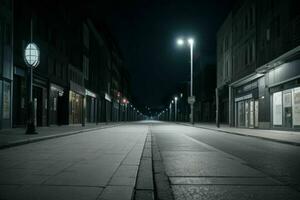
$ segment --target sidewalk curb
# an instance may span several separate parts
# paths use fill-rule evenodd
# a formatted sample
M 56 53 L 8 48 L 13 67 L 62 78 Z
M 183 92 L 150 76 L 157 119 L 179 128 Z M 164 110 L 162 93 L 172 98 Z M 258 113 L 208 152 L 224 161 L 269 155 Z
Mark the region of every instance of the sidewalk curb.
M 15 142 L 10 142 L 6 144 L 0 146 L 0 150 L 12 147 L 23 145 L 31 143 L 33 143 L 50 139 L 61 138 L 59 137 L 64 137 L 77 134 L 91 131 L 96 130 L 110 128 L 117 126 L 123 125 L 121 124 L 115 124 L 113 125 L 101 126 L 93 128 L 86 129 L 77 131 L 72 131 L 64 133 L 52 135 L 38 137 L 34 138 L 30 138 L 21 140 L 13 141 Z
M 151 134 L 152 133 L 148 132 L 144 143 L 143 151 L 141 156 L 139 165 L 137 173 L 136 182 L 134 188 L 134 192 L 132 198 L 132 200 L 154 200 L 155 198 L 154 177 L 152 156 L 153 158 L 152 149 L 152 141 Z
M 285 141 L 276 139 L 270 138 L 259 136 L 254 135 L 244 134 L 233 132 L 223 130 L 219 129 L 210 128 L 201 126 L 202 125 L 198 126 L 192 125 L 181 123 L 177 123 L 175 124 L 185 125 L 183 126 L 188 126 L 196 128 L 200 128 L 209 130 L 221 132 L 229 134 L 237 135 L 241 136 L 250 137 L 266 140 L 280 143 L 287 144 L 295 146 L 300 146 L 300 143 L 296 142 Z

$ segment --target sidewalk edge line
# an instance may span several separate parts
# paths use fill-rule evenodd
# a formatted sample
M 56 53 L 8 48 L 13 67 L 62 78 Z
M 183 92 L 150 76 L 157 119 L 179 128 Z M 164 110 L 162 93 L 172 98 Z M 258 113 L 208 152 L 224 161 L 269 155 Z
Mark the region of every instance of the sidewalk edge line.
M 280 143 L 287 144 L 295 146 L 300 146 L 300 143 L 296 142 L 285 141 L 277 139 L 270 138 L 259 136 L 252 135 L 246 134 L 244 134 L 233 132 L 222 130 L 211 128 L 200 126 L 193 126 L 188 124 L 180 123 L 175 123 L 178 124 L 186 126 L 190 126 L 191 127 L 205 129 L 215 131 L 221 132 L 229 134 L 237 135 L 241 136 L 250 137 L 266 140 Z
M 12 147 L 19 146 L 27 144 L 33 143 L 50 139 L 52 139 L 69 136 L 72 135 L 78 134 L 95 130 L 110 128 L 117 126 L 123 125 L 121 124 L 114 124 L 116 125 L 111 125 L 107 126 L 94 128 L 86 129 L 78 131 L 72 131 L 60 134 L 51 135 L 38 137 L 36 138 L 30 138 L 22 140 L 18 140 L 17 142 L 11 142 L 0 146 L 0 150 L 5 149 Z

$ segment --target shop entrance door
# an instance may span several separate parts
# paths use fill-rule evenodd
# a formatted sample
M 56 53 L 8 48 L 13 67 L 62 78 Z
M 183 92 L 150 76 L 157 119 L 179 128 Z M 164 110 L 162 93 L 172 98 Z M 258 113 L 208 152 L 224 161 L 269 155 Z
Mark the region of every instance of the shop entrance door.
M 245 127 L 248 128 L 249 127 L 250 117 L 250 101 L 246 100 L 245 103 Z
M 245 125 L 245 102 L 243 101 L 238 102 L 237 106 L 238 108 L 238 126 L 240 127 L 244 127 Z
M 254 126 L 257 127 L 258 127 L 258 118 L 259 108 L 259 104 L 258 100 L 255 100 L 254 103 Z
M 240 127 L 251 128 L 258 127 L 258 100 L 251 99 L 247 99 L 249 100 L 246 100 L 238 102 L 237 106 L 238 112 L 238 126 Z
M 255 118 L 254 113 L 254 109 L 255 111 L 254 104 L 254 100 L 250 100 L 249 103 L 250 107 L 249 118 L 249 128 L 254 128 L 254 116 Z
M 292 128 L 292 93 L 290 92 L 288 92 L 283 94 L 283 104 L 284 110 L 283 108 L 283 113 L 284 117 L 283 115 L 284 127 L 287 128 Z
M 33 97 L 34 115 L 34 121 L 36 126 L 42 126 L 43 124 L 43 103 L 42 105 L 43 99 L 43 89 L 39 87 L 35 87 L 34 85 L 33 90 Z

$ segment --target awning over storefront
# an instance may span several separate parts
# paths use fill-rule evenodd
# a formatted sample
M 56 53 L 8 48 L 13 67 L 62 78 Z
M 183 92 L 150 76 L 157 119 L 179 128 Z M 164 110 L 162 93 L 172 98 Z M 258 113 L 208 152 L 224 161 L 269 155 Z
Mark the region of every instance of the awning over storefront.
M 89 90 L 85 89 L 85 95 L 88 96 L 95 98 L 97 97 L 97 95 Z
M 105 93 L 105 99 L 110 102 L 111 102 L 111 98 L 109 94 Z
M 260 67 L 255 71 L 258 73 L 264 73 L 286 62 L 290 59 L 296 55 L 299 55 L 300 51 L 300 45 L 295 48 L 285 53 L 269 62 L 264 65 Z
M 235 102 L 242 101 L 243 100 L 250 99 L 254 96 L 251 94 L 246 95 L 241 97 L 235 98 Z
M 51 89 L 54 90 L 59 91 L 57 92 L 62 92 L 63 94 L 64 90 L 63 87 L 57 85 L 53 83 L 51 83 L 50 86 Z
M 84 96 L 86 95 L 85 90 L 85 88 L 72 81 L 70 81 L 70 90 L 71 90 L 81 95 L 85 95 Z
M 241 86 L 245 84 L 261 77 L 265 75 L 264 74 L 258 73 L 253 73 L 249 75 L 244 77 L 241 79 L 230 84 L 230 87 L 237 87 Z

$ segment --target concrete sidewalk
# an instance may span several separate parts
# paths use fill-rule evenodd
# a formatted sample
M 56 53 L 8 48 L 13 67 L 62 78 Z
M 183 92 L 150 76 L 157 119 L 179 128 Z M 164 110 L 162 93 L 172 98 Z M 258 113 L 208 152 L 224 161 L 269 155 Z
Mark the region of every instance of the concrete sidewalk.
M 133 199 L 139 166 L 141 161 L 141 157 L 146 141 L 148 130 L 148 126 L 131 123 L 124 125 L 103 129 L 99 129 L 82 134 L 77 134 L 66 137 L 62 137 L 51 140 L 46 140 L 28 145 L 22 145 L 12 148 L 0 150 L 0 200 L 25 200 L 23 199 L 35 200 L 129 200 Z M 144 181 L 144 177 L 139 177 Z
M 258 129 L 240 128 L 229 127 L 228 125 L 220 125 L 220 128 L 217 128 L 215 124 L 211 123 L 195 123 L 194 126 L 195 127 L 207 129 L 217 131 L 233 134 L 252 137 L 269 140 L 282 143 L 300 146 L 300 132 L 292 131 L 271 130 Z M 187 123 L 179 123 L 185 125 L 192 126 L 191 124 Z
M 16 128 L 6 129 L 0 130 L 0 149 L 24 144 L 43 140 L 48 139 L 66 136 L 83 132 L 89 131 L 116 126 L 122 124 L 119 122 L 112 122 L 110 123 L 98 123 L 98 126 L 94 123 L 89 123 L 84 126 L 81 126 L 81 124 L 71 125 L 56 126 L 44 127 L 37 127 L 36 130 L 39 134 L 27 135 L 25 133 L 26 129 L 24 128 Z

